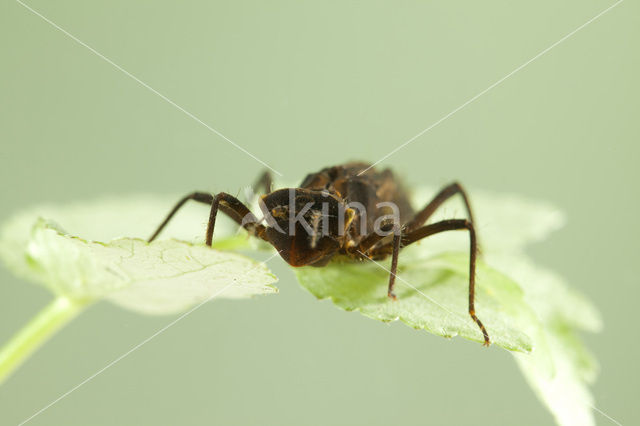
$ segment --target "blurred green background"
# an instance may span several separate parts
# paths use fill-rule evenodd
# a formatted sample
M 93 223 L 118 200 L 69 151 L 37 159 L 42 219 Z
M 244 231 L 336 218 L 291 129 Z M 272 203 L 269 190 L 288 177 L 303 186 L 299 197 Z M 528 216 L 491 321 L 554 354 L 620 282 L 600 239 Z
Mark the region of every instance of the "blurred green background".
M 311 1 L 119 1 L 101 2 L 30 0 L 30 6 L 296 182 L 307 172 L 350 159 L 377 160 L 614 3 L 590 0 L 558 2 Z M 282 260 L 269 263 L 280 278 L 280 294 L 241 302 L 217 301 L 203 307 L 31 421 L 32 425 L 360 424 L 517 425 L 552 424 L 552 418 L 534 396 L 507 352 L 457 339 L 450 341 L 395 324 L 387 326 L 316 300 L 298 286 Z M 400 171 L 410 183 L 443 184 L 456 178 L 470 187 L 520 194 L 551 201 L 568 212 L 569 226 L 530 250 L 537 261 L 561 272 L 575 287 L 595 301 L 605 317 L 605 332 L 585 337 L 603 366 L 594 390 L 598 407 L 625 425 L 638 424 L 638 336 L 637 321 L 639 240 L 638 201 L 640 113 L 640 6 L 627 0 L 384 162 Z M 101 195 L 142 192 L 179 193 L 196 189 L 235 192 L 254 181 L 264 167 L 14 1 L 0 4 L 0 125 L 1 219 L 34 203 L 74 201 Z M 168 317 L 143 317 L 103 302 L 93 307 L 55 337 L 0 388 L 0 424 L 19 423 L 172 320 Z M 6 340 L 52 297 L 44 290 L 15 279 L 4 268 L 0 269 L 0 342 Z M 597 413 L 598 424 L 614 424 Z

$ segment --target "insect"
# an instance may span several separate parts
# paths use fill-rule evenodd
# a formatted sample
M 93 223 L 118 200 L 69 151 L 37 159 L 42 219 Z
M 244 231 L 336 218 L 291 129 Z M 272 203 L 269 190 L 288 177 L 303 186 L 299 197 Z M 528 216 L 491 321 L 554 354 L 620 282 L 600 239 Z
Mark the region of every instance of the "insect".
M 149 239 L 153 241 L 186 201 L 192 200 L 209 205 L 210 211 L 205 241 L 211 247 L 217 214 L 221 212 L 228 216 L 251 235 L 266 241 L 275 247 L 286 262 L 295 267 L 308 265 L 321 267 L 338 258 L 379 260 L 391 256 L 391 266 L 388 284 L 388 297 L 397 299 L 393 291 L 397 272 L 399 254 L 402 248 L 429 236 L 447 231 L 464 230 L 470 234 L 468 312 L 483 334 L 485 346 L 491 343 L 486 329 L 475 313 L 475 275 L 477 251 L 477 241 L 472 211 L 467 194 L 460 184 L 454 183 L 446 186 L 425 206 L 417 212 L 411 206 L 407 192 L 390 169 L 378 171 L 366 163 L 354 162 L 326 168 L 307 175 L 298 188 L 287 188 L 271 191 L 271 176 L 267 173 L 262 175 L 255 187 L 265 191 L 258 201 L 264 217 L 259 220 L 242 201 L 227 193 L 194 192 L 183 197 L 174 207 Z M 467 219 L 448 219 L 425 225 L 427 221 L 444 202 L 459 193 L 466 207 Z

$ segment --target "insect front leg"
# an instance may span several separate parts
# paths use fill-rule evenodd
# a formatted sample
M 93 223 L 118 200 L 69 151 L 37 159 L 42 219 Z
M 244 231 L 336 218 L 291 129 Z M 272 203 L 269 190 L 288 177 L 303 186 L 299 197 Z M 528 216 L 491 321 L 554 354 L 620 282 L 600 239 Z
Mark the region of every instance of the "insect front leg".
M 150 242 L 156 239 L 157 237 L 179 210 L 187 201 L 192 200 L 206 204 L 211 206 L 205 239 L 207 245 L 211 247 L 215 223 L 218 211 L 220 211 L 228 216 L 238 224 L 244 228 L 251 234 L 264 239 L 265 226 L 259 224 L 256 218 L 244 204 L 235 197 L 223 192 L 214 195 L 202 192 L 194 192 L 183 197 L 174 207 L 148 240 Z
M 395 300 L 397 299 L 396 295 L 393 292 L 397 272 L 399 252 L 401 247 L 401 234 L 399 229 L 395 229 L 394 236 L 392 243 L 392 260 L 389 280 L 388 287 L 388 297 L 389 297 Z
M 398 263 L 399 252 L 401 247 L 402 229 L 397 223 L 391 222 L 383 224 L 378 232 L 374 232 L 366 236 L 353 251 L 365 256 L 375 257 L 377 256 L 386 257 L 389 253 L 391 249 L 392 260 L 388 288 L 388 297 L 396 300 L 397 298 L 393 291 L 395 283 Z M 389 236 L 391 231 L 393 231 L 393 239 L 390 244 L 382 241 Z
M 166 226 L 178 211 L 187 201 L 192 200 L 210 205 L 212 204 L 214 198 L 212 194 L 203 192 L 194 192 L 187 195 L 180 200 L 173 208 L 156 230 L 151 236 L 148 240 L 148 242 L 153 242 L 160 233 Z
M 253 214 L 248 207 L 235 197 L 227 193 L 221 192 L 214 196 L 212 200 L 205 241 L 207 246 L 211 246 L 216 219 L 218 211 L 223 212 L 238 224 L 248 231 L 250 234 L 266 240 L 265 232 L 266 227 L 258 223 L 258 219 Z
M 422 239 L 432 235 L 444 232 L 458 230 L 468 230 L 470 239 L 469 266 L 468 309 L 468 313 L 479 328 L 483 335 L 485 347 L 490 344 L 490 338 L 484 325 L 476 315 L 475 308 L 475 279 L 477 252 L 477 241 L 475 229 L 471 221 L 463 219 L 452 219 L 445 220 L 421 227 L 410 232 L 407 232 L 400 236 L 394 234 L 392 257 L 392 264 L 389 293 L 392 297 L 392 286 L 395 280 L 395 275 L 397 268 L 397 259 L 400 248 L 411 244 Z M 385 245 L 371 251 L 372 255 L 388 253 L 389 247 Z

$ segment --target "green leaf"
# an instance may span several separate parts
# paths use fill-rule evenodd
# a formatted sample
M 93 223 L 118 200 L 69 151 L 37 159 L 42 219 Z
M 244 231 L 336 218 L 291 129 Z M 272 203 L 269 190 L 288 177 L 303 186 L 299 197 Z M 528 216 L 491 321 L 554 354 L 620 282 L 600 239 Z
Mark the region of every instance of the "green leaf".
M 468 295 L 468 285 L 467 256 L 458 253 L 444 254 L 427 259 L 409 258 L 407 250 L 403 251 L 403 261 L 399 269 L 396 291 L 397 300 L 390 300 L 387 295 L 387 285 L 389 277 L 388 262 L 383 265 L 371 262 L 356 264 L 351 263 L 334 264 L 321 268 L 297 268 L 296 273 L 301 284 L 319 299 L 331 299 L 337 306 L 348 311 L 358 311 L 368 317 L 386 322 L 399 320 L 416 329 L 423 329 L 434 334 L 446 337 L 460 336 L 478 342 L 483 342 L 483 336 L 476 324 L 469 317 L 467 305 Z M 478 280 L 476 300 L 476 312 L 490 332 L 493 343 L 510 350 L 529 352 L 532 347 L 531 340 L 522 330 L 512 313 L 519 311 L 529 313 L 531 321 L 536 321 L 528 306 L 523 302 L 521 290 L 510 279 L 480 262 L 477 274 Z
M 18 275 L 47 287 L 55 294 L 74 300 L 92 300 L 105 299 L 129 309 L 148 314 L 168 314 L 183 311 L 206 300 L 216 293 L 218 298 L 241 298 L 278 292 L 272 284 L 277 280 L 265 266 L 242 255 L 210 248 L 198 243 L 161 238 L 149 244 L 140 238 L 124 237 L 112 239 L 120 229 L 135 235 L 149 235 L 175 201 L 165 201 L 148 197 L 132 197 L 123 200 L 109 199 L 62 208 L 45 206 L 18 215 L 10 220 L 4 228 L 0 240 L 0 255 L 9 269 Z M 195 211 L 187 209 L 163 235 L 185 234 L 202 226 L 202 214 L 197 221 L 192 219 Z M 241 246 L 246 237 L 228 232 L 222 223 L 216 233 L 221 246 Z M 35 213 L 41 212 L 80 231 L 71 234 L 62 230 L 61 226 L 44 219 L 34 219 Z M 83 233 L 105 239 L 105 242 L 86 239 Z M 135 231 L 132 224 L 141 225 Z
M 15 273 L 47 286 L 71 307 L 65 310 L 47 309 L 41 318 L 59 318 L 53 324 L 63 324 L 89 301 L 103 298 L 139 312 L 166 313 L 184 310 L 223 289 L 223 283 L 234 280 L 243 282 L 219 297 L 241 297 L 278 291 L 270 285 L 276 280 L 265 267 L 242 256 L 207 248 L 202 245 L 208 207 L 199 205 L 187 206 L 163 233 L 163 237 L 192 237 L 189 242 L 168 239 L 148 244 L 142 239 L 150 234 L 177 198 L 138 197 L 112 198 L 92 203 L 80 203 L 66 207 L 41 206 L 12 218 L 3 229 L 0 241 L 0 256 Z M 594 424 L 592 412 L 593 398 L 588 387 L 597 374 L 597 362 L 578 337 L 579 330 L 599 331 L 602 319 L 591 303 L 569 287 L 559 276 L 533 263 L 524 252 L 526 245 L 543 239 L 564 224 L 564 215 L 553 206 L 512 196 L 499 196 L 474 190 L 472 197 L 484 262 L 478 264 L 476 294 L 476 312 L 486 326 L 495 344 L 512 351 L 526 378 L 538 396 L 549 407 L 559 425 Z M 399 320 L 410 326 L 447 337 L 459 336 L 482 343 L 481 333 L 467 314 L 468 238 L 465 232 L 439 234 L 403 250 L 400 260 L 395 302 L 386 297 L 389 263 L 334 263 L 322 268 L 305 267 L 295 270 L 300 283 L 319 299 L 331 299 L 341 309 L 359 311 L 365 316 L 386 322 Z M 23 359 L 15 353 L 30 353 L 55 327 L 40 327 L 39 319 L 15 340 L 15 349 L 0 354 L 6 361 L 8 372 Z M 215 242 L 218 249 L 263 248 L 223 218 L 217 225 Z M 464 216 L 464 206 L 455 198 L 446 203 L 432 220 Z M 417 205 L 424 204 L 435 192 L 422 189 L 416 193 Z M 62 226 L 83 238 L 75 237 L 62 231 Z M 55 218 L 61 226 L 37 217 Z
M 583 296 L 569 287 L 565 281 L 555 273 L 535 264 L 524 252 L 526 245 L 545 239 L 552 232 L 560 228 L 565 222 L 564 214 L 548 203 L 530 200 L 514 195 L 499 195 L 478 191 L 472 191 L 472 201 L 477 218 L 479 234 L 485 261 L 507 275 L 520 285 L 524 293 L 524 299 L 536 316 L 540 327 L 531 327 L 525 322 L 520 330 L 531 336 L 535 350 L 529 354 L 513 353 L 525 377 L 537 395 L 553 414 L 559 425 L 595 425 L 592 409 L 594 401 L 588 385 L 594 381 L 598 371 L 598 362 L 581 340 L 579 334 L 581 330 L 596 332 L 602 328 L 602 321 L 596 308 Z M 429 248 L 435 250 L 451 249 L 464 243 L 460 236 L 448 235 L 435 242 L 429 242 Z M 453 214 L 464 215 L 464 206 L 457 200 L 452 200 L 439 212 L 441 218 Z M 422 189 L 419 193 L 423 200 L 427 200 L 433 193 Z
M 492 261 L 521 283 L 526 299 L 541 320 L 542 326 L 537 335 L 537 340 L 545 343 L 535 356 L 515 356 L 519 366 L 527 380 L 538 396 L 549 408 L 560 425 L 595 425 L 592 410 L 594 401 L 588 386 L 595 380 L 598 372 L 598 362 L 582 342 L 578 334 L 579 330 L 598 331 L 603 327 L 599 313 L 587 299 L 568 287 L 564 280 L 555 273 L 535 265 L 526 258 L 507 255 L 495 256 Z M 546 361 L 551 361 L 551 371 Z
M 592 409 L 593 399 L 588 385 L 594 380 L 598 369 L 597 363 L 578 336 L 580 330 L 599 331 L 602 322 L 596 309 L 587 299 L 567 286 L 559 276 L 533 263 L 524 252 L 527 245 L 542 240 L 563 225 L 565 217 L 558 209 L 546 203 L 534 201 L 511 195 L 499 195 L 478 191 L 471 191 L 483 261 L 478 264 L 476 292 L 476 313 L 484 323 L 495 344 L 512 351 L 526 379 L 560 425 L 594 425 Z M 468 254 L 450 252 L 468 249 L 468 235 L 463 232 L 450 232 L 434 236 L 401 251 L 395 303 L 388 299 L 386 293 L 389 263 L 332 264 L 323 268 L 301 268 L 296 271 L 300 283 L 319 299 L 331 299 L 341 309 L 359 311 L 365 316 L 383 321 L 399 320 L 411 326 L 447 337 L 458 335 L 481 343 L 481 334 L 467 313 Z M 454 217 L 465 217 L 464 205 L 456 197 L 443 205 L 429 222 Z M 422 188 L 416 194 L 417 205 L 424 205 L 436 192 Z
M 0 235 L 0 257 L 9 269 L 17 275 L 46 287 L 56 295 L 55 300 L 23 328 L 0 350 L 0 382 L 7 378 L 22 362 L 60 328 L 93 302 L 104 299 L 137 312 L 149 314 L 167 314 L 180 312 L 215 298 L 241 298 L 278 292 L 272 284 L 277 280 L 264 265 L 241 255 L 210 248 L 201 243 L 204 230 L 203 218 L 208 217 L 206 206 L 187 206 L 163 234 L 164 238 L 173 235 L 198 235 L 192 243 L 173 239 L 162 239 L 149 243 L 135 236 L 147 237 L 151 233 L 178 198 L 166 199 L 148 196 L 112 198 L 66 206 L 40 206 L 16 215 L 5 224 Z M 217 246 L 227 248 L 252 247 L 245 234 L 234 232 L 223 219 L 216 230 Z M 42 217 L 54 219 L 74 232 L 69 234 L 59 225 Z
M 543 332 L 547 344 L 545 349 L 553 362 L 554 369 L 553 374 L 549 375 L 546 366 L 541 366 L 536 358 L 514 354 L 517 362 L 525 377 L 540 399 L 551 411 L 559 425 L 578 425 L 585 426 L 596 425 L 592 414 L 593 398 L 587 384 L 592 383 L 597 366 L 593 358 L 573 330 L 561 324 L 547 324 Z M 588 379 L 585 375 L 586 369 L 590 371 Z

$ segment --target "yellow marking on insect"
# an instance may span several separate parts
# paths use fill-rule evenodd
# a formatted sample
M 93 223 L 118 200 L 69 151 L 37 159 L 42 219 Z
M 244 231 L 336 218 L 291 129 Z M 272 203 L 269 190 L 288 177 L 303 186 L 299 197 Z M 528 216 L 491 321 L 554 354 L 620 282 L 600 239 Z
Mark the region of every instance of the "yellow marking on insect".
M 280 206 L 273 208 L 271 211 L 271 215 L 276 218 L 286 218 L 288 213 L 288 207 L 286 206 Z
M 346 218 L 345 227 L 345 231 L 349 228 L 355 217 L 355 210 L 350 208 L 347 208 L 345 212 Z

